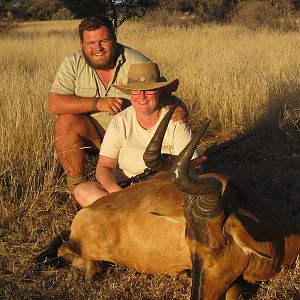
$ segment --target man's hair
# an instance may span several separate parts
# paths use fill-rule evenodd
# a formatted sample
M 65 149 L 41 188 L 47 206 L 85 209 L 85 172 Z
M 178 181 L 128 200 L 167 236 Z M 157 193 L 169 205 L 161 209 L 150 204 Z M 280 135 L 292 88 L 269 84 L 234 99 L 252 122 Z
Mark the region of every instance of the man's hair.
M 83 32 L 84 30 L 91 31 L 96 30 L 102 27 L 106 27 L 110 32 L 111 36 L 115 41 L 116 39 L 116 37 L 112 22 L 105 16 L 92 16 L 84 19 L 82 21 L 79 25 L 79 32 L 80 40 L 83 41 Z

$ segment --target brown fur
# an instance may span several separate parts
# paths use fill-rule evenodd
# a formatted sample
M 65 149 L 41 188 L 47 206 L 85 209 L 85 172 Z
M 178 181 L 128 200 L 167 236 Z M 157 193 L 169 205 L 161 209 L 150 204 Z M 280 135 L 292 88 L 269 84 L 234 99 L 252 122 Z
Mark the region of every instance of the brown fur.
M 168 173 L 162 172 L 147 181 L 136 184 L 116 193 L 110 194 L 78 212 L 72 223 L 70 239 L 59 250 L 59 255 L 74 258 L 78 264 L 79 255 L 83 260 L 83 264 L 87 270 L 86 277 L 90 278 L 100 271 L 100 267 L 94 263 L 101 260 L 112 262 L 141 272 L 176 275 L 186 269 L 192 269 L 190 251 L 195 251 L 203 262 L 203 270 L 202 295 L 203 299 L 220 299 L 226 295 L 226 299 L 238 299 L 240 293 L 235 281 L 241 274 L 249 283 L 269 279 L 285 265 L 290 265 L 295 260 L 300 248 L 300 237 L 293 223 L 282 211 L 263 197 L 258 196 L 247 188 L 231 180 L 231 190 L 226 189 L 230 178 L 215 174 L 207 174 L 202 176 L 213 176 L 222 182 L 222 197 L 224 212 L 215 219 L 200 221 L 199 226 L 203 240 L 195 240 L 189 237 L 185 238 L 185 227 L 183 207 L 184 199 L 184 193 L 180 191 L 171 183 Z M 162 217 L 158 217 L 150 212 L 155 212 Z
M 65 250 L 58 250 L 61 256 L 68 254 L 69 248 L 78 255 L 88 260 L 99 261 L 108 261 L 143 272 L 174 275 L 186 269 L 191 269 L 188 246 L 185 241 L 185 223 L 168 222 L 151 214 L 150 211 L 168 211 L 176 207 L 183 217 L 183 193 L 176 189 L 165 174 L 161 174 L 144 182 L 136 184 L 116 193 L 111 194 L 97 201 L 90 206 L 79 211 L 72 222 L 70 240 L 63 246 Z
M 202 278 L 200 283 L 202 299 L 208 300 L 223 299 L 224 295 L 229 299 L 238 299 L 237 290 L 228 290 L 240 275 L 246 280 L 252 283 L 269 279 L 284 266 L 290 266 L 296 259 L 300 251 L 300 237 L 298 228 L 284 212 L 264 197 L 260 196 L 238 182 L 216 174 L 205 174 L 219 179 L 222 183 L 223 195 L 221 199 L 224 209 L 223 213 L 212 219 L 199 218 L 196 227 L 193 223 L 193 230 L 205 232 L 195 239 L 192 233 L 187 235 L 187 241 L 192 252 L 197 253 L 198 257 L 203 261 Z

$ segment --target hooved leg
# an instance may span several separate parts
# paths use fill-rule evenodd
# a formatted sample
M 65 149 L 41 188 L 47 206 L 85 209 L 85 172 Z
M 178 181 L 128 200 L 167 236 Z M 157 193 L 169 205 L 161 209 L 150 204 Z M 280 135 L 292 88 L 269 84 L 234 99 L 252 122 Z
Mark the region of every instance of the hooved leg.
M 88 280 L 92 280 L 97 274 L 101 273 L 102 269 L 99 261 L 90 260 L 86 260 L 86 270 L 85 279 Z
M 81 257 L 70 248 L 67 243 L 65 243 L 59 248 L 58 252 L 58 256 L 59 256 L 68 261 L 71 262 L 74 267 L 86 270 L 85 278 L 88 280 L 92 280 L 95 276 L 97 274 L 101 272 L 102 271 L 101 267 L 100 262 L 83 258 Z

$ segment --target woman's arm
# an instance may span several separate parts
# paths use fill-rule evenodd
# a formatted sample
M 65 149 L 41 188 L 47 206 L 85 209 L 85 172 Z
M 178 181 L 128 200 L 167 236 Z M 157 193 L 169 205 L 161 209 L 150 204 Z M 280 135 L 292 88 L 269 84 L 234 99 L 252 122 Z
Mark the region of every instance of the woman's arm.
M 117 163 L 116 159 L 100 155 L 96 169 L 96 178 L 107 192 L 110 193 L 118 191 L 123 189 L 117 184 L 114 174 L 115 169 L 116 170 Z

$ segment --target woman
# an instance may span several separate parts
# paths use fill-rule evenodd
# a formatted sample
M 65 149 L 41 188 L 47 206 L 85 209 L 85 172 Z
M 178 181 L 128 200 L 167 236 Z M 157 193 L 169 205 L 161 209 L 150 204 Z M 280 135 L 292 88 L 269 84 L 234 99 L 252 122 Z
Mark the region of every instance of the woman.
M 98 199 L 110 193 L 118 191 L 122 189 L 117 182 L 121 179 L 129 178 L 143 172 L 146 166 L 143 160 L 143 155 L 146 148 L 157 128 L 160 122 L 168 110 L 160 107 L 159 102 L 165 92 L 173 92 L 177 90 L 178 84 L 178 80 L 168 81 L 161 81 L 160 74 L 157 64 L 149 62 L 130 65 L 128 76 L 128 80 L 127 84 L 114 85 L 119 89 L 130 94 L 132 105 L 113 117 L 108 127 L 100 150 L 100 154 L 96 170 L 96 177 L 97 181 L 90 181 L 79 184 L 75 189 L 74 194 L 76 199 L 82 207 L 89 205 Z M 164 139 L 161 152 L 175 155 L 179 154 L 191 138 L 191 133 L 188 125 L 177 121 L 169 123 Z M 195 152 L 194 157 L 199 156 Z

